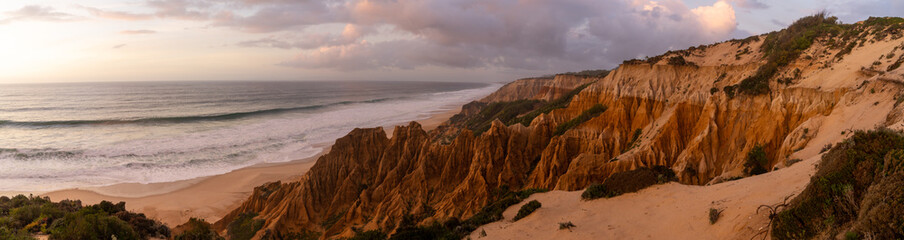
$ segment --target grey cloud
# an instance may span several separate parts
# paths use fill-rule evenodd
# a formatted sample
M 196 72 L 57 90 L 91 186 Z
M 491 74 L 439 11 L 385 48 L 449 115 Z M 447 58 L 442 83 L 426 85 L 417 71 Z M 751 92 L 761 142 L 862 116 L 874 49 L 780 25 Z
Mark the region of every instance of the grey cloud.
M 0 19 L 0 24 L 5 24 L 20 21 L 39 21 L 62 22 L 79 20 L 79 17 L 67 13 L 57 12 L 51 7 L 33 5 L 29 5 L 21 8 L 21 9 L 4 13 L 5 18 Z
M 467 68 L 492 67 L 523 69 L 570 69 L 611 67 L 625 59 L 657 54 L 669 49 L 674 49 L 721 40 L 731 35 L 737 27 L 731 18 L 725 28 L 714 32 L 709 30 L 692 9 L 677 1 L 648 2 L 644 5 L 623 1 L 557 1 L 553 2 L 455 1 L 416 1 L 399 0 L 360 2 L 352 8 L 353 21 L 358 24 L 388 24 L 403 32 L 415 35 L 411 40 L 358 44 L 325 48 L 310 52 L 304 52 L 294 59 L 281 64 L 287 66 L 310 68 L 334 68 L 342 70 L 381 68 L 396 68 L 405 69 L 423 66 L 438 66 Z
M 119 49 L 127 45 L 125 44 L 119 44 L 112 47 L 114 49 Z
M 308 26 L 329 23 L 346 22 L 347 16 L 346 12 L 342 6 L 333 6 L 326 1 L 315 1 L 311 0 L 297 1 L 260 0 L 256 1 L 245 1 L 250 4 L 259 3 L 266 3 L 261 9 L 250 15 L 241 15 L 237 14 L 232 11 L 223 11 L 216 14 L 213 21 L 213 25 L 233 28 L 248 32 L 272 32 L 293 29 L 298 29 Z
M 739 7 L 743 8 L 756 9 L 764 9 L 769 8 L 769 6 L 763 3 L 758 0 L 727 0 L 730 2 L 734 3 Z
M 368 69 L 409 69 L 425 66 L 464 68 L 527 69 L 569 69 L 611 67 L 625 59 L 721 40 L 736 34 L 736 24 L 731 6 L 721 1 L 709 6 L 693 9 L 678 0 L 574 0 L 552 1 L 410 0 L 238 0 L 210 2 L 199 0 L 148 0 L 147 4 L 155 17 L 208 21 L 209 25 L 254 33 L 269 33 L 273 35 L 237 43 L 238 46 L 276 48 L 298 51 L 297 57 L 279 64 L 285 66 L 307 68 L 329 68 L 345 70 Z M 325 24 L 344 24 L 355 27 L 351 33 L 333 34 L 318 33 L 315 27 Z M 757 0 L 734 0 L 734 5 L 752 7 L 762 6 Z M 718 15 L 730 11 L 730 18 Z M 377 33 L 376 28 L 389 30 Z

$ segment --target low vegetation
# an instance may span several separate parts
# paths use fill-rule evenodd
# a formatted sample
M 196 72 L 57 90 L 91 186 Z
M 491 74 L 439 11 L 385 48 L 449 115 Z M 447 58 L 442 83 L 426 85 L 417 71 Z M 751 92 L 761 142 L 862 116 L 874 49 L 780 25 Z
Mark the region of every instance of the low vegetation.
M 562 230 L 566 229 L 571 230 L 569 229 L 573 228 L 577 226 L 570 221 L 566 221 L 568 222 L 560 222 L 559 225 L 559 229 Z
M 568 130 L 585 122 L 599 115 L 607 110 L 606 106 L 600 104 L 596 104 L 583 112 L 578 116 L 564 123 L 558 125 L 555 130 L 554 135 L 562 135 Z
M 542 205 L 539 201 L 535 200 L 533 200 L 522 206 L 517 214 L 513 219 L 513 221 L 516 221 L 521 219 L 529 215 L 541 207 Z
M 220 236 L 212 229 L 211 224 L 202 219 L 194 218 L 190 218 L 189 221 L 184 224 L 177 227 L 174 231 L 178 233 L 174 236 L 173 240 L 222 240 L 226 239 Z
M 591 83 L 579 86 L 563 96 L 553 101 L 529 100 L 522 100 L 503 102 L 484 103 L 480 102 L 474 102 L 470 103 L 465 107 L 475 107 L 481 110 L 476 114 L 472 115 L 457 114 L 450 118 L 450 122 L 459 126 L 470 130 L 479 135 L 490 128 L 494 120 L 499 120 L 507 125 L 511 125 L 519 123 L 525 126 L 529 126 L 532 121 L 538 116 L 542 114 L 547 114 L 553 110 L 566 108 L 574 96 L 591 84 Z M 594 76 L 605 76 L 609 71 L 602 70 L 605 72 L 588 73 L 578 72 L 584 74 L 598 74 Z
M 779 72 L 779 68 L 786 66 L 800 56 L 802 52 L 809 48 L 817 38 L 826 36 L 839 34 L 843 29 L 841 25 L 837 23 L 837 17 L 828 17 L 825 11 L 814 15 L 805 17 L 797 20 L 786 29 L 768 34 L 760 50 L 763 52 L 766 59 L 766 64 L 760 66 L 754 74 L 742 80 L 739 84 L 726 87 L 722 89 L 730 96 L 737 94 L 745 94 L 754 95 L 765 94 L 770 91 L 769 80 Z
M 719 219 L 721 216 L 722 210 L 721 210 L 714 208 L 710 208 L 708 213 L 709 217 L 709 222 L 710 220 L 711 225 L 716 223 Z
M 745 168 L 745 172 L 749 175 L 757 175 L 762 174 L 768 172 L 770 160 L 769 160 L 765 151 L 762 145 L 756 145 L 753 149 L 748 152 L 744 166 Z
M 601 198 L 608 198 L 627 193 L 635 192 L 650 186 L 677 180 L 674 171 L 667 167 L 663 166 L 656 166 L 652 168 L 641 168 L 629 171 L 615 173 L 610 176 L 602 183 L 591 184 L 581 195 L 582 199 L 587 200 L 591 200 Z
M 587 87 L 593 83 L 587 83 L 576 88 L 572 90 L 567 94 L 557 99 L 543 104 L 539 107 L 519 117 L 507 122 L 508 126 L 509 125 L 520 123 L 525 126 L 529 126 L 533 119 L 542 114 L 547 114 L 553 110 L 565 108 L 571 102 L 572 98 Z
M 549 190 L 532 188 L 519 191 L 510 191 L 508 185 L 503 185 L 494 191 L 493 196 L 495 200 L 486 205 L 477 213 L 465 220 L 460 220 L 456 218 L 451 218 L 442 223 L 436 222 L 425 225 L 418 225 L 417 223 L 424 219 L 409 215 L 404 216 L 398 227 L 396 229 L 396 233 L 387 239 L 409 239 L 413 240 L 420 239 L 461 239 L 477 229 L 480 226 L 503 219 L 502 213 L 509 207 L 519 203 L 534 193 L 539 193 L 546 192 Z M 384 238 L 371 238 L 381 236 L 371 231 L 366 232 L 357 232 L 353 239 L 386 239 Z
M 904 221 L 899 217 L 904 215 L 904 206 L 901 202 L 904 197 L 904 136 L 901 132 L 885 129 L 869 131 L 856 131 L 850 138 L 836 145 L 823 156 L 816 173 L 807 187 L 782 211 L 776 213 L 771 224 L 773 239 L 807 239 L 819 236 L 825 236 L 854 235 L 868 239 L 894 239 L 904 237 Z
M 530 112 L 543 104 L 542 101 L 536 100 L 516 100 L 518 101 L 504 102 L 496 102 L 490 103 L 483 107 L 479 113 L 464 122 L 464 127 L 473 131 L 477 134 L 480 134 L 490 129 L 493 121 L 497 119 L 505 123 L 509 122 L 521 115 Z
M 259 214 L 250 212 L 248 213 L 243 213 L 236 217 L 236 219 L 227 226 L 227 232 L 230 240 L 246 240 L 250 239 L 254 236 L 256 232 L 262 228 L 265 222 L 264 220 L 258 219 L 253 219 Z
M 134 239 L 165 238 L 170 237 L 170 230 L 162 223 L 149 219 L 143 214 L 129 212 L 125 210 L 125 203 L 121 202 L 117 204 L 105 201 L 95 205 L 83 206 L 80 201 L 73 201 L 65 200 L 58 202 L 52 202 L 49 198 L 29 197 L 18 195 L 12 198 L 6 197 L 0 197 L 0 239 L 35 239 L 32 235 L 39 234 L 49 235 L 49 239 L 108 239 L 114 236 L 118 239 Z

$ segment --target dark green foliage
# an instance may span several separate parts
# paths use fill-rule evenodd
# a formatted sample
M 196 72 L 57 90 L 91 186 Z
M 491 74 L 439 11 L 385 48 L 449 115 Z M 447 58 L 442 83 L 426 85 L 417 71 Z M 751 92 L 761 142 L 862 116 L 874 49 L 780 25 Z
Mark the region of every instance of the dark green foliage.
M 513 219 L 513 221 L 516 221 L 527 216 L 532 213 L 537 209 L 541 207 L 541 203 L 537 200 L 533 200 L 522 206 L 517 214 Z
M 324 229 L 328 229 L 330 228 L 343 217 L 346 213 L 346 211 L 342 211 L 334 214 L 325 219 L 321 224 L 322 228 Z
M 0 239 L 7 240 L 33 240 L 36 238 L 31 237 L 31 235 L 22 231 L 17 231 L 11 230 L 5 227 L 0 227 Z
M 345 239 L 348 240 L 383 240 L 387 239 L 387 235 L 381 231 L 377 230 L 372 230 L 368 231 L 357 231 L 353 237 Z
M 596 70 L 585 70 L 578 72 L 571 72 L 561 73 L 558 75 L 571 75 L 585 77 L 595 77 L 602 78 L 608 75 L 611 72 L 608 70 L 598 69 Z
M 114 204 L 106 201 L 91 206 L 83 207 L 80 201 L 65 200 L 58 202 L 53 202 L 47 197 L 26 197 L 22 194 L 12 198 L 0 197 L 0 230 L 0 239 L 22 239 L 18 237 L 40 233 L 49 234 L 51 239 L 108 239 L 114 235 L 119 239 L 146 239 L 150 237 L 169 238 L 169 229 L 161 223 L 146 218 L 144 214 L 131 213 L 125 210 L 125 203 Z
M 813 41 L 820 37 L 839 34 L 843 29 L 837 22 L 837 17 L 829 17 L 823 12 L 814 15 L 805 17 L 796 21 L 787 28 L 781 31 L 768 34 L 761 48 L 766 58 L 767 63 L 760 67 L 755 74 L 742 80 L 736 87 L 737 93 L 753 95 L 765 94 L 770 91 L 769 84 L 769 80 L 778 72 L 780 67 L 783 67 L 798 58 L 801 53 L 812 45 Z M 734 96 L 734 90 L 728 96 Z
M 115 236 L 116 239 L 140 239 L 138 233 L 134 231 L 130 225 L 117 217 L 111 216 L 101 208 L 95 207 L 84 208 L 73 214 L 69 214 L 53 223 L 50 228 L 50 239 L 59 240 L 101 239 L 111 239 Z
M 557 126 L 554 135 L 562 135 L 568 130 L 585 122 L 599 115 L 608 109 L 605 105 L 597 104 L 583 112 L 578 116 L 568 121 Z
M 888 66 L 886 70 L 888 71 L 892 71 L 900 67 L 904 61 L 904 55 L 903 55 L 899 57 L 895 62 Z
M 645 167 L 628 171 L 615 173 L 610 176 L 601 184 L 591 184 L 581 195 L 582 199 L 587 200 L 591 200 L 605 197 L 608 198 L 627 193 L 635 192 L 650 186 L 677 180 L 674 171 L 667 167 L 663 166 L 655 166 L 652 168 Z
M 746 173 L 750 175 L 757 175 L 762 174 L 768 172 L 770 162 L 764 149 L 762 145 L 757 145 L 748 152 L 746 160 L 744 165 Z
M 221 240 L 225 238 L 219 236 L 211 227 L 211 224 L 202 219 L 194 218 L 190 218 L 188 222 L 180 226 L 184 231 L 173 238 L 176 240 Z
M 504 123 L 510 122 L 518 116 L 531 111 L 542 104 L 542 102 L 538 100 L 516 100 L 518 101 L 506 102 L 494 102 L 489 104 L 485 107 L 475 116 L 467 120 L 464 124 L 465 128 L 469 129 L 475 132 L 475 134 L 479 134 L 489 130 L 494 120 L 498 119 Z
M 391 236 L 390 239 L 461 239 L 475 230 L 480 226 L 503 219 L 502 213 L 509 207 L 518 203 L 535 193 L 541 193 L 549 190 L 543 189 L 526 189 L 515 192 L 509 190 L 507 185 L 500 186 L 493 194 L 495 201 L 491 202 L 485 206 L 477 213 L 462 222 L 456 218 L 450 219 L 442 224 L 435 223 L 425 226 L 416 226 L 416 222 L 412 221 L 413 217 L 407 216 L 403 218 L 396 233 Z
M 398 229 L 396 233 L 389 238 L 391 240 L 434 240 L 438 239 L 447 240 L 456 240 L 461 239 L 461 237 L 443 225 L 436 223 L 425 226 L 404 226 Z
M 507 122 L 508 126 L 516 123 L 520 123 L 525 126 L 529 126 L 533 119 L 542 114 L 546 114 L 552 111 L 552 110 L 564 108 L 571 102 L 572 98 L 592 83 L 588 83 L 578 87 L 574 89 L 564 96 L 552 101 L 544 103 L 544 104 L 536 109 L 522 116 Z
M 680 56 L 673 56 L 668 59 L 668 63 L 669 65 L 684 66 L 697 66 L 696 64 L 692 62 L 686 61 L 684 57 Z
M 227 227 L 229 239 L 234 240 L 244 240 L 251 239 L 255 234 L 259 230 L 263 227 L 265 221 L 260 219 L 253 219 L 259 214 L 251 212 L 243 213 L 238 215 Z
M 878 239 L 894 239 L 904 236 L 904 221 L 900 218 L 904 213 L 904 155 L 904 135 L 886 128 L 867 132 L 857 131 L 848 139 L 834 147 L 822 157 L 816 174 L 812 177 L 809 185 L 794 199 L 786 210 L 779 212 L 773 220 L 772 229 L 774 239 L 800 239 L 811 238 L 821 233 L 838 234 L 852 225 L 855 230 Z
M 134 213 L 126 211 L 120 211 L 112 215 L 129 224 L 138 234 L 140 238 L 145 239 L 151 237 L 162 238 L 166 238 L 170 236 L 170 229 L 162 223 L 149 219 L 142 213 Z
M 636 129 L 633 133 L 633 135 L 629 142 L 627 143 L 625 148 L 622 151 L 622 153 L 626 152 L 629 150 L 634 148 L 637 141 L 642 133 L 642 130 L 640 129 Z

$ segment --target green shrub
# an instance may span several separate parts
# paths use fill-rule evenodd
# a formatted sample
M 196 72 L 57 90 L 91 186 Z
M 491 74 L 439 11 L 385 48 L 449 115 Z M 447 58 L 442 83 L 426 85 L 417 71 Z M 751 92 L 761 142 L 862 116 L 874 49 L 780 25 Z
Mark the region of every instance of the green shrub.
M 227 227 L 228 231 L 229 239 L 234 240 L 244 240 L 251 239 L 264 225 L 265 221 L 260 219 L 253 219 L 259 214 L 251 212 L 243 213 L 238 215 L 235 220 L 230 223 Z
M 437 237 L 441 239 L 461 239 L 475 230 L 480 226 L 503 219 L 502 213 L 509 207 L 518 203 L 535 193 L 547 192 L 549 190 L 532 188 L 514 192 L 509 190 L 508 186 L 504 185 L 494 191 L 492 195 L 495 200 L 489 203 L 476 213 L 464 221 L 460 221 L 456 218 L 450 219 L 442 224 L 435 223 L 428 226 L 414 226 L 414 221 L 407 221 L 405 217 L 400 225 L 399 229 L 404 229 L 405 235 L 401 235 L 397 236 L 398 232 L 390 237 L 393 239 L 404 239 L 400 237 L 407 237 L 426 236 Z M 419 240 L 424 238 L 415 238 Z
M 606 198 L 612 197 L 627 193 L 635 192 L 650 186 L 677 180 L 674 171 L 667 167 L 661 166 L 655 166 L 652 168 L 645 167 L 628 171 L 615 173 L 610 176 L 601 184 L 591 184 L 581 195 L 582 199 L 587 200 L 591 200 L 605 197 Z
M 541 203 L 537 200 L 533 200 L 522 206 L 517 214 L 513 219 L 513 221 L 516 221 L 521 219 L 527 216 L 532 213 L 537 209 L 541 207 Z
M 810 47 L 815 39 L 823 36 L 839 34 L 843 29 L 837 22 L 837 17 L 828 17 L 825 12 L 821 12 L 814 15 L 805 17 L 797 20 L 786 29 L 768 34 L 761 48 L 766 58 L 766 64 L 760 66 L 753 75 L 742 80 L 737 86 L 737 93 L 753 95 L 765 94 L 770 91 L 769 84 L 769 80 L 778 72 L 780 67 L 784 67 L 799 57 L 801 53 Z M 735 94 L 731 93 L 730 97 Z
M 181 226 L 180 226 L 184 231 L 173 238 L 176 240 L 221 240 L 225 238 L 219 236 L 211 227 L 211 224 L 202 219 L 194 218 L 190 218 L 188 222 Z
M 596 104 L 583 112 L 578 116 L 564 123 L 558 125 L 554 133 L 556 135 L 562 135 L 568 130 L 585 122 L 599 115 L 607 110 L 606 106 L 600 104 Z
M 615 196 L 615 194 L 607 190 L 602 184 L 598 183 L 593 183 L 585 189 L 581 196 L 583 200 L 591 200 L 606 197 L 606 198 L 610 197 Z
M 748 152 L 744 166 L 745 168 L 745 172 L 750 175 L 757 175 L 762 174 L 768 172 L 769 164 L 770 162 L 764 149 L 762 145 L 757 145 Z
M 40 215 L 41 211 L 41 207 L 36 205 L 26 205 L 11 210 L 10 216 L 13 221 L 13 227 L 18 229 L 22 228 L 36 220 Z
M 687 61 L 681 56 L 673 56 L 668 59 L 668 65 L 685 66 L 697 66 L 695 63 Z
M 20 231 L 11 230 L 5 227 L 0 226 L 0 239 L 7 240 L 36 240 L 30 234 Z
M 367 231 L 361 232 L 362 231 L 357 231 L 353 237 L 349 238 L 346 239 L 349 240 L 383 240 L 387 239 L 387 235 L 381 231 L 377 230 L 369 230 L 371 231 Z
M 543 103 L 538 100 L 516 100 L 518 101 L 504 102 L 496 102 L 490 103 L 481 110 L 477 115 L 473 116 L 464 123 L 465 127 L 475 132 L 475 134 L 480 134 L 490 129 L 494 120 L 498 119 L 504 123 L 511 121 L 520 115 L 529 112 L 538 106 Z
M 139 235 L 135 232 L 129 224 L 97 208 L 84 208 L 75 213 L 68 214 L 61 219 L 54 222 L 50 228 L 50 239 L 59 240 L 100 239 L 112 239 L 114 235 L 118 239 L 140 239 Z
M 773 239 L 806 239 L 825 233 L 839 232 L 853 225 L 857 231 L 867 233 L 878 239 L 893 239 L 904 235 L 904 222 L 900 218 L 904 213 L 904 206 L 900 202 L 904 197 L 904 139 L 904 135 L 892 130 L 881 129 L 867 132 L 857 131 L 848 139 L 836 145 L 823 156 L 816 173 L 808 185 L 790 204 L 786 209 L 777 213 L 772 223 Z

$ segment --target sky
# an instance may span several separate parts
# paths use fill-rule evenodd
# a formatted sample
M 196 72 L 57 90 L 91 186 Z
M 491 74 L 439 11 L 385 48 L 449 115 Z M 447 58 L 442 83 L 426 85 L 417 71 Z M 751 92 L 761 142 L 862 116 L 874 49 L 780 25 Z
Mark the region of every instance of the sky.
M 779 30 L 801 17 L 825 10 L 847 24 L 872 16 L 904 16 L 904 0 L 587 0 L 194 0 L 2 0 L 0 4 L 0 83 L 135 81 L 288 80 L 308 81 L 357 80 L 465 81 L 504 82 L 518 78 L 589 69 L 611 69 L 626 59 L 657 55 L 669 50 L 679 49 Z

